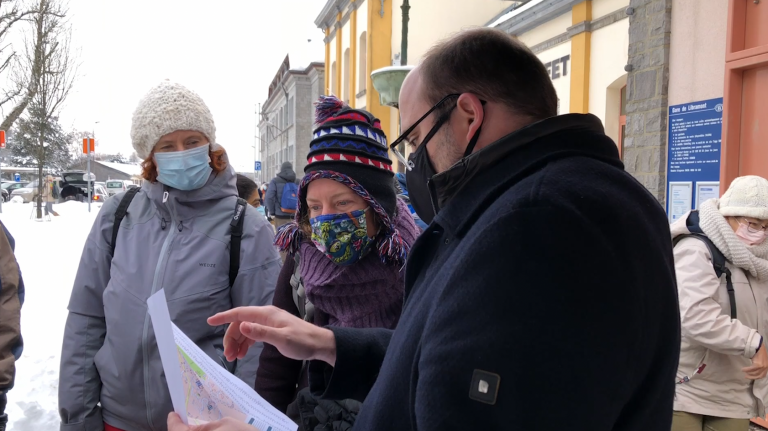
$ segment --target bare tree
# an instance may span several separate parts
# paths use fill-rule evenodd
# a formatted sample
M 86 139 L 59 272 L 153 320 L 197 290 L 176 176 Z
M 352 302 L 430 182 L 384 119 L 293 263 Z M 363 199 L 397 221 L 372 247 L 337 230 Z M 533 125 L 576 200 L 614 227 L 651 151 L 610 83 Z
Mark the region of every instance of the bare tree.
M 19 53 L 14 53 L 14 59 L 8 64 L 14 67 L 8 74 L 8 88 L 3 99 L 7 103 L 15 100 L 13 107 L 0 124 L 0 130 L 8 130 L 27 108 L 34 101 L 44 84 L 42 80 L 48 80 L 46 86 L 62 79 L 60 72 L 60 66 L 76 66 L 69 52 L 71 37 L 71 28 L 66 21 L 67 9 L 59 0 L 35 0 L 34 8 L 26 12 L 16 12 L 20 14 L 24 14 L 23 19 L 31 24 L 32 29 L 24 38 L 24 51 L 19 57 Z M 52 96 L 50 92 L 45 98 L 50 100 Z M 61 58 L 63 52 L 66 52 L 66 59 Z M 53 79 L 50 75 L 58 75 Z
M 34 20 L 36 30 L 35 35 L 34 52 L 27 51 L 26 55 L 31 67 L 31 82 L 20 104 L 26 103 L 24 107 L 18 106 L 14 110 L 22 109 L 17 118 L 28 106 L 38 119 L 34 123 L 37 127 L 36 133 L 40 150 L 45 153 L 46 144 L 45 137 L 50 134 L 50 129 L 54 126 L 59 112 L 73 87 L 78 71 L 77 59 L 71 49 L 71 28 L 65 20 L 66 10 L 54 0 L 39 0 L 38 7 Z M 44 159 L 38 164 L 39 186 L 37 218 L 42 218 L 42 202 Z
M 11 35 L 11 30 L 30 16 L 33 12 L 22 7 L 19 1 L 9 0 L 0 0 L 0 76 L 5 77 L 10 77 L 12 71 L 15 71 L 14 65 L 18 64 L 19 56 L 12 43 L 8 42 L 8 36 Z M 5 86 L 0 92 L 0 108 L 21 94 L 21 89 L 13 79 L 9 79 Z

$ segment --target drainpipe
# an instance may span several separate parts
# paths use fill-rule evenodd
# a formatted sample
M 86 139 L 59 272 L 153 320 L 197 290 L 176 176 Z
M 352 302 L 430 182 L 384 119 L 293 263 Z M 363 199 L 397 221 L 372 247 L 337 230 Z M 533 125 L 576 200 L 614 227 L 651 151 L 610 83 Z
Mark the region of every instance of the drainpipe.
M 410 9 L 409 0 L 403 0 L 403 3 L 401 7 L 402 11 L 402 29 L 401 52 L 401 62 L 400 64 L 404 66 L 408 64 L 407 59 L 408 33 L 409 11 Z

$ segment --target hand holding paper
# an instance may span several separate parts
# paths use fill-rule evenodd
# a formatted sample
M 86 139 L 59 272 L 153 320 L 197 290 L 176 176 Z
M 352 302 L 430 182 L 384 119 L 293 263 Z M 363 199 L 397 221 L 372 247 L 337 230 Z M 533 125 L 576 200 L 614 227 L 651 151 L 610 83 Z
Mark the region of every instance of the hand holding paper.
M 229 418 L 199 426 L 190 426 L 185 424 L 177 413 L 174 412 L 169 415 L 167 424 L 168 426 L 168 431 L 253 431 L 257 429 L 250 425 L 236 421 L 236 420 Z
M 225 355 L 229 361 L 244 357 L 249 347 L 256 341 L 262 341 L 275 346 L 282 355 L 297 360 L 321 360 L 333 366 L 336 360 L 336 344 L 334 335 L 330 330 L 316 326 L 274 306 L 252 307 L 241 307 L 217 314 L 208 319 L 208 323 L 214 326 L 230 324 L 224 339 Z
M 184 427 L 174 422 L 174 427 L 180 430 L 203 431 L 226 430 L 296 431 L 298 425 L 273 407 L 256 393 L 251 387 L 225 369 L 205 353 L 177 327 L 171 321 L 164 291 L 162 289 L 146 301 L 157 341 L 158 347 L 174 409 L 183 424 L 204 425 L 203 427 Z M 169 424 L 176 418 L 169 418 Z

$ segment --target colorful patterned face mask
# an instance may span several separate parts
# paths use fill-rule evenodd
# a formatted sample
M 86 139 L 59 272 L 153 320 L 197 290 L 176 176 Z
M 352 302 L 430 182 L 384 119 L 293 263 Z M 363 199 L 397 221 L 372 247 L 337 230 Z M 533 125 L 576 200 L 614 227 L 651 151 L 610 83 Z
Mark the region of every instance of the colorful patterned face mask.
M 367 209 L 347 213 L 323 215 L 310 219 L 310 223 L 312 230 L 312 241 L 318 249 L 336 264 L 342 266 L 347 266 L 355 263 L 364 257 L 369 252 L 372 241 L 367 232 L 366 213 Z

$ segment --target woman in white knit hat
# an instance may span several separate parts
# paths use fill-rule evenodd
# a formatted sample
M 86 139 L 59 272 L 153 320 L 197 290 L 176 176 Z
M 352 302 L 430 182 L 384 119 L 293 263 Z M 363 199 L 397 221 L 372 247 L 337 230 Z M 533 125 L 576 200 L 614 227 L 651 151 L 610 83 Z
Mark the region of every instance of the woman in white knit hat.
M 205 319 L 217 312 L 239 306 L 270 305 L 280 268 L 280 258 L 273 244 L 274 232 L 267 220 L 252 207 L 237 199 L 236 174 L 228 162 L 224 149 L 217 145 L 212 115 L 201 98 L 181 85 L 165 82 L 150 91 L 141 101 L 133 116 L 131 135 L 133 146 L 143 161 L 144 186 L 135 194 L 129 191 L 112 198 L 104 204 L 86 242 L 71 297 L 63 347 L 59 391 L 61 430 L 121 430 L 128 431 L 165 430 L 167 416 L 173 409 L 146 304 L 147 298 L 161 289 L 165 292 L 172 321 L 205 352 L 252 387 L 255 379 L 261 347 L 234 363 L 224 360 L 222 340 L 226 327 L 210 327 Z M 126 215 L 119 221 L 119 208 L 129 202 Z
M 676 393 L 672 431 L 748 431 L 750 417 L 765 416 L 765 406 L 768 401 L 768 355 L 763 337 L 768 333 L 768 243 L 765 238 L 768 227 L 768 180 L 755 176 L 737 177 L 721 199 L 713 199 L 702 203 L 700 210 L 692 212 L 671 226 L 673 240 L 676 244 L 674 251 L 681 316 L 682 334 L 680 361 L 676 379 Z

